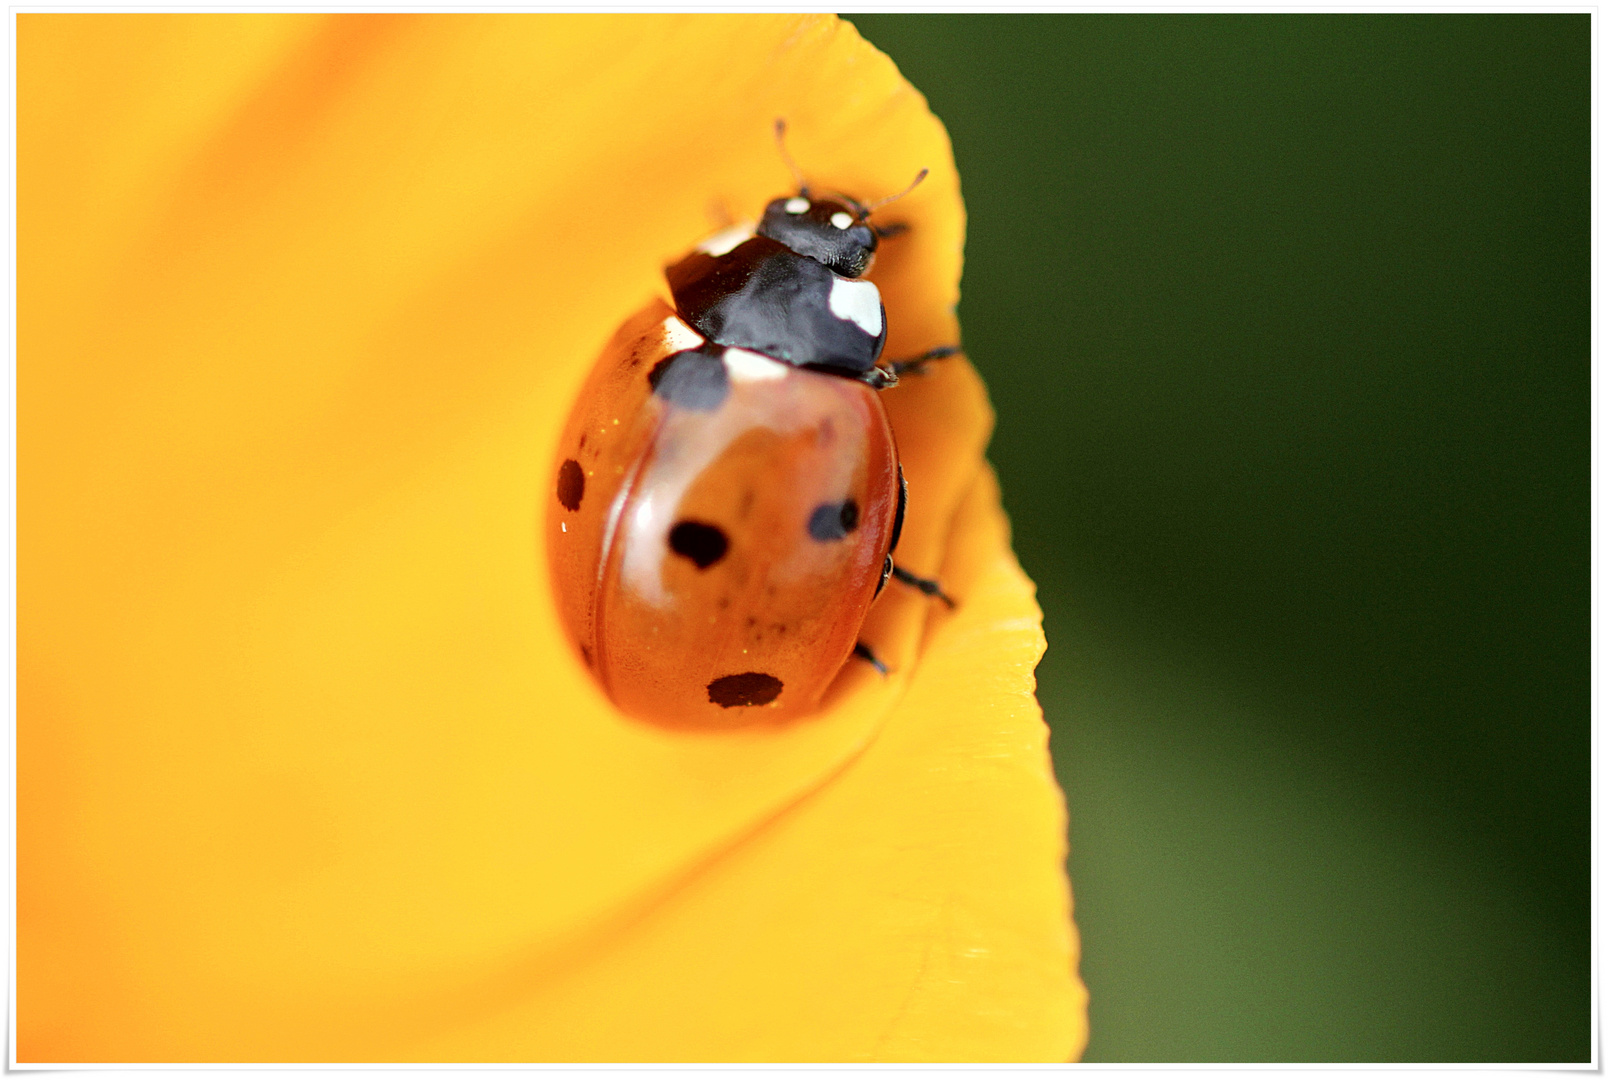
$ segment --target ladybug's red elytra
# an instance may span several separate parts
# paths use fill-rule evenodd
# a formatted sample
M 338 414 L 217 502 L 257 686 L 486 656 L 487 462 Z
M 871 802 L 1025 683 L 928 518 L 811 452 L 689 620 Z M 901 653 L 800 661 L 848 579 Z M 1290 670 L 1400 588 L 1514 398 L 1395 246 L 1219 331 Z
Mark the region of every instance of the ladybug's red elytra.
M 771 201 L 758 224 L 718 232 L 666 271 L 675 307 L 657 303 L 622 327 L 586 383 L 563 433 L 550 504 L 547 547 L 559 608 L 581 656 L 616 704 L 632 715 L 660 722 L 727 725 L 752 719 L 783 719 L 809 713 L 851 655 L 887 671 L 858 633 L 872 602 L 891 576 L 950 603 L 937 584 L 894 565 L 907 494 L 892 431 L 877 392 L 896 383 L 900 373 L 958 350 L 946 346 L 898 363 L 879 363 L 888 328 L 878 288 L 864 278 L 880 240 L 902 230 L 869 223 L 877 204 L 814 196 L 788 158 L 799 193 Z

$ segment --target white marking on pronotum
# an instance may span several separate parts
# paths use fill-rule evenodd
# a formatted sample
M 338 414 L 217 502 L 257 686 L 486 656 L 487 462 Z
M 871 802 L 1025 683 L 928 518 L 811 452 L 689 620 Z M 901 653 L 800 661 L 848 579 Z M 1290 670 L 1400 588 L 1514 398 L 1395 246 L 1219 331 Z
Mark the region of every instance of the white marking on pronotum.
M 868 334 L 874 337 L 880 335 L 883 328 L 882 305 L 877 287 L 869 281 L 847 279 L 839 277 L 834 280 L 829 296 L 829 308 L 835 317 L 853 322 Z
M 748 382 L 773 380 L 783 378 L 787 373 L 787 365 L 758 353 L 738 348 L 727 348 L 723 354 L 723 359 L 729 378 L 735 382 L 743 381 Z
M 831 216 L 830 221 L 835 227 L 841 230 L 847 230 L 853 223 L 853 218 L 846 212 L 838 211 Z
M 784 210 L 788 213 L 794 215 L 802 214 L 809 210 L 811 204 L 808 199 L 801 197 L 795 197 L 788 200 L 784 205 Z
M 719 256 L 727 253 L 754 235 L 754 227 L 752 223 L 740 223 L 714 233 L 699 244 L 696 249 L 712 256 Z
M 677 316 L 670 316 L 665 319 L 662 325 L 666 346 L 670 352 L 678 352 L 699 347 L 704 343 L 704 338 L 695 331 Z

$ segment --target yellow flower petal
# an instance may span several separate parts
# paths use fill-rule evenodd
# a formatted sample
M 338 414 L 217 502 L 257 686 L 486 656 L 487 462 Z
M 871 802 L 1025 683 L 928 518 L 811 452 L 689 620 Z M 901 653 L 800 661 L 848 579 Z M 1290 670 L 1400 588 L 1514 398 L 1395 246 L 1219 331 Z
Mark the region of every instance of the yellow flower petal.
M 900 671 L 886 682 L 851 669 L 821 715 L 800 723 L 707 734 L 667 732 L 620 717 L 569 655 L 555 614 L 538 537 L 552 454 L 571 399 L 613 329 L 663 288 L 660 267 L 708 228 L 711 201 L 748 213 L 786 184 L 768 134 L 771 117 L 790 117 L 792 150 L 811 173 L 865 196 L 898 190 L 921 165 L 935 171 L 900 211 L 915 226 L 878 265 L 898 356 L 952 340 L 963 222 L 946 135 L 887 60 L 831 17 L 401 17 L 24 15 L 19 20 L 19 1059 L 30 1061 L 165 1060 L 1064 1058 L 1083 1040 L 1055 793 L 1029 688 L 1040 639 L 1028 584 L 1012 562 L 981 458 L 990 416 L 975 374 L 959 361 L 886 395 L 913 492 L 903 556 L 918 571 L 942 570 L 966 603 L 951 617 L 892 589 L 867 626 Z

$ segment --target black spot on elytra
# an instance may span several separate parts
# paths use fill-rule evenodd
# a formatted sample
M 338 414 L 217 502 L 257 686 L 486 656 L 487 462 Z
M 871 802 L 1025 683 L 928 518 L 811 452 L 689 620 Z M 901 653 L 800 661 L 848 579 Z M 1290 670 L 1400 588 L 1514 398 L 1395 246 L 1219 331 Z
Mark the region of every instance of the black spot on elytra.
M 859 509 L 855 500 L 851 498 L 840 502 L 824 503 L 816 507 L 811 513 L 808 524 L 809 535 L 817 542 L 828 542 L 842 539 L 857 528 L 859 521 Z
M 783 682 L 772 675 L 755 672 L 718 677 L 707 686 L 710 701 L 725 708 L 764 705 L 774 701 L 783 690 Z
M 706 347 L 673 354 L 659 361 L 650 372 L 648 378 L 654 393 L 674 405 L 696 411 L 712 411 L 723 402 L 729 391 L 725 367 L 720 355 L 710 352 Z
M 579 509 L 585 492 L 585 476 L 578 462 L 573 459 L 566 459 L 561 465 L 558 473 L 556 491 L 558 501 L 568 510 L 573 512 Z
M 672 551 L 692 561 L 700 570 L 708 568 L 724 557 L 729 547 L 729 541 L 724 531 L 717 526 L 701 522 L 686 520 L 677 523 L 670 531 L 669 542 Z

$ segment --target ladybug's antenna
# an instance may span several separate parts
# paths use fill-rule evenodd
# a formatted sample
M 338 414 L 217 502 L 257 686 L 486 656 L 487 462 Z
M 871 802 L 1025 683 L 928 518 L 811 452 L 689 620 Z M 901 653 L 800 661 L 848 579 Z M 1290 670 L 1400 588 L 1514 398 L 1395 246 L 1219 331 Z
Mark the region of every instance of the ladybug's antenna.
M 789 153 L 785 145 L 786 120 L 780 117 L 775 120 L 774 130 L 777 147 L 784 161 L 792 173 L 800 194 L 808 197 L 808 185 L 802 171 Z
M 923 168 L 918 173 L 912 182 L 903 190 L 895 194 L 886 197 L 868 205 L 858 207 L 861 220 L 865 219 L 875 210 L 907 195 L 917 187 L 929 175 L 929 169 Z

